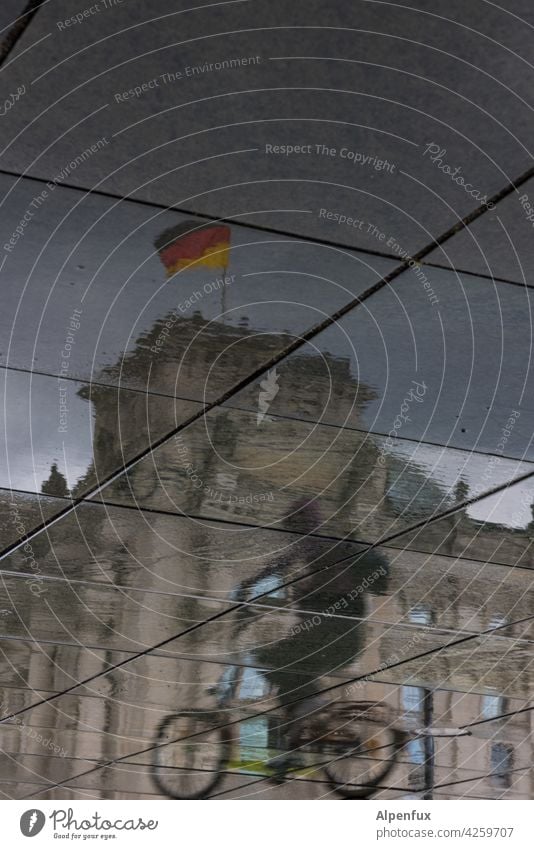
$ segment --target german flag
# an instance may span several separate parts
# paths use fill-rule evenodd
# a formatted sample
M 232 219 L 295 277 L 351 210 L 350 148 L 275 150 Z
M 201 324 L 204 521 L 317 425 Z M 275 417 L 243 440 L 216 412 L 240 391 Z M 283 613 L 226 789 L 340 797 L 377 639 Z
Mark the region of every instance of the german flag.
M 163 232 L 154 243 L 165 269 L 168 278 L 181 269 L 203 265 L 216 269 L 221 268 L 226 271 L 229 261 L 230 237 L 230 229 L 227 225 L 209 224 L 200 224 L 194 220 L 189 220 Z

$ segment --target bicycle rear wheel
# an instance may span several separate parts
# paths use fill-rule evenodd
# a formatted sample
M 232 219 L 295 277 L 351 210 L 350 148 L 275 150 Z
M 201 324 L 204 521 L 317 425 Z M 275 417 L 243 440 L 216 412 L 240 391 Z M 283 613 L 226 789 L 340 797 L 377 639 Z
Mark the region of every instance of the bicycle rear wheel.
M 155 783 L 160 791 L 171 799 L 190 800 L 205 798 L 212 792 L 222 779 L 222 773 L 227 763 L 226 748 L 221 731 L 214 728 L 221 720 L 212 714 L 200 711 L 184 711 L 166 717 L 159 725 L 154 747 L 152 769 Z

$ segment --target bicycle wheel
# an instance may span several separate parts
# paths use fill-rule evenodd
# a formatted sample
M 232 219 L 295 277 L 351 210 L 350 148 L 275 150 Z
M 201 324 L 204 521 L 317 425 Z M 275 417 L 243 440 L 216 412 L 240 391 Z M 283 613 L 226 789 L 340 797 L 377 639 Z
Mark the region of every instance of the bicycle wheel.
M 227 762 L 225 753 L 226 745 L 223 740 L 222 731 L 213 728 L 220 722 L 219 718 L 210 713 L 199 711 L 184 711 L 166 717 L 159 725 L 153 752 L 153 778 L 159 790 L 171 799 L 191 800 L 204 798 L 213 791 L 220 781 Z
M 399 734 L 394 729 L 376 727 L 369 723 L 362 723 L 357 735 L 353 735 L 351 741 L 343 741 L 326 748 L 331 760 L 323 768 L 331 786 L 337 794 L 346 799 L 363 799 L 371 797 L 396 764 L 398 754 L 401 746 Z

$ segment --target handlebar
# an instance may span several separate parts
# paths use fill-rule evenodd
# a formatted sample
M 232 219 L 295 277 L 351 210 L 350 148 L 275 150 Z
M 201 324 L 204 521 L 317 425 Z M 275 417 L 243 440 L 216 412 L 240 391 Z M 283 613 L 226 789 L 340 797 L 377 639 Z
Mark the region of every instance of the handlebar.
M 448 738 L 452 737 L 471 736 L 472 732 L 467 729 L 448 727 L 428 727 L 414 730 L 413 732 L 408 732 L 410 736 L 414 738 L 425 737 L 441 737 Z

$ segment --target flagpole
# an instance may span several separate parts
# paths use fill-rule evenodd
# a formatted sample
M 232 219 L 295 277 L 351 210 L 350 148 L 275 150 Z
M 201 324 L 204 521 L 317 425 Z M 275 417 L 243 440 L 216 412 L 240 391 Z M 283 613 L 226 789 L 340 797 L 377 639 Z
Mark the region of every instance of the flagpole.
M 223 283 L 221 297 L 222 323 L 225 323 L 226 301 L 226 266 L 223 266 L 223 273 L 222 277 Z

